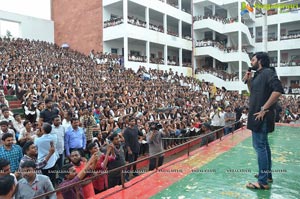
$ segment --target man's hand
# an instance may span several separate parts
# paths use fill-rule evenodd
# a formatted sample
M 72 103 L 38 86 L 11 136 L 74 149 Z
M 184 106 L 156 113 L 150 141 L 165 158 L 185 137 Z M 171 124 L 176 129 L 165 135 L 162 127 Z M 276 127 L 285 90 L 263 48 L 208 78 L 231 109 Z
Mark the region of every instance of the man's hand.
M 54 144 L 51 140 L 50 145 L 49 154 L 54 154 L 55 150 Z
M 265 113 L 269 111 L 267 110 L 262 110 L 262 111 L 255 113 L 252 115 L 256 116 L 255 120 L 263 120 Z

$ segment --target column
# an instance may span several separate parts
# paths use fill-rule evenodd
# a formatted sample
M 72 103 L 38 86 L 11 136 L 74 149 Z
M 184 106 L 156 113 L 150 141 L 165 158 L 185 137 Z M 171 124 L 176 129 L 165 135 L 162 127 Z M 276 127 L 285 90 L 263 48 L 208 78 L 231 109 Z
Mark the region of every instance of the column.
M 277 67 L 280 67 L 281 59 L 281 50 L 278 50 L 277 53 Z
M 167 59 L 168 53 L 167 52 L 168 48 L 167 45 L 164 45 L 164 65 L 167 66 Z
M 182 38 L 182 22 L 180 19 L 178 22 L 178 32 L 179 38 Z
M 277 41 L 280 41 L 281 33 L 281 25 L 279 22 L 277 25 Z
M 145 16 L 146 24 L 146 28 L 149 29 L 149 9 L 147 6 L 145 9 Z
M 182 10 L 182 0 L 178 0 L 178 6 L 179 10 Z
M 216 60 L 217 59 L 213 58 L 213 68 L 216 69 Z
M 129 37 L 125 36 L 123 41 L 125 42 L 123 43 L 124 49 L 124 66 L 127 66 L 128 62 L 128 38 Z
M 215 5 L 212 5 L 212 15 L 215 15 Z
M 123 0 L 123 21 L 126 26 L 128 19 L 128 0 Z
M 167 16 L 168 15 L 164 14 L 163 22 L 164 26 L 164 33 L 167 33 Z
M 180 48 L 179 51 L 179 66 L 182 67 L 182 60 L 183 62 L 182 55 L 182 48 Z
M 254 42 L 256 42 L 256 28 L 255 23 L 253 29 Z
M 240 15 L 241 7 L 241 2 L 242 1 L 238 0 L 238 22 L 241 23 L 241 13 Z M 229 17 L 228 15 L 227 17 Z
M 148 41 L 146 41 L 146 50 L 147 62 L 149 65 L 150 57 L 150 42 Z
M 269 51 L 267 50 L 268 36 L 268 31 L 267 16 L 267 10 L 264 10 L 264 14 L 265 13 L 262 17 L 263 17 L 262 32 L 262 37 L 263 51 L 265 52 Z M 263 0 L 263 5 L 266 5 L 267 4 L 267 0 Z

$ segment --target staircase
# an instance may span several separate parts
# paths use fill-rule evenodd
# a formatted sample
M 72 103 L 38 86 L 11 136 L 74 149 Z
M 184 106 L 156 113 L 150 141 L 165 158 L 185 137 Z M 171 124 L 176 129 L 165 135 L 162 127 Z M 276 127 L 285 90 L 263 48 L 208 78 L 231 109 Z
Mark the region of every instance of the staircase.
M 18 98 L 14 95 L 6 95 L 5 97 L 6 99 L 9 103 L 10 108 L 13 113 L 13 114 L 17 114 L 17 113 L 21 115 L 22 118 L 24 115 L 24 111 L 22 107 L 21 101 L 17 99 Z

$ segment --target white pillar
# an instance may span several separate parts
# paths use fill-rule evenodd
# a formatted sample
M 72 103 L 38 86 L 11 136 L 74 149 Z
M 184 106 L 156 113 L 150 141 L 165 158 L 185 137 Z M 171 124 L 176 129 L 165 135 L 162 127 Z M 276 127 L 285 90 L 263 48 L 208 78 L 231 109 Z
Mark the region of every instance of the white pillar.
M 178 32 L 179 38 L 182 38 L 182 22 L 180 19 L 178 22 Z
M 164 14 L 163 22 L 164 26 L 164 32 L 166 35 L 167 31 L 167 16 L 168 15 Z
M 212 15 L 215 15 L 215 5 L 213 3 L 212 8 Z
M 267 10 L 263 10 L 263 11 L 265 14 L 263 16 L 262 32 L 262 39 L 263 47 L 263 51 L 266 52 L 268 51 L 267 45 L 268 41 L 268 31 L 267 16 Z M 263 5 L 266 5 L 267 4 L 267 0 L 263 0 Z
M 183 62 L 182 55 L 182 48 L 180 48 L 179 51 L 179 66 L 182 67 L 182 60 Z
M 129 37 L 125 36 L 123 41 L 125 42 L 123 43 L 124 49 L 124 66 L 126 67 L 127 66 L 128 68 L 128 54 L 129 56 L 128 49 L 128 38 Z
M 242 1 L 238 0 L 238 22 L 241 23 L 241 14 L 239 13 L 241 9 L 241 2 Z M 227 17 L 229 17 L 228 15 Z
M 215 40 L 216 40 L 216 32 L 214 30 L 212 33 L 212 39 Z
M 167 61 L 168 51 L 167 53 L 168 48 L 167 45 L 164 45 L 164 65 L 167 66 Z
M 178 0 L 178 6 L 179 10 L 182 10 L 182 0 Z
M 128 18 L 128 0 L 123 0 L 123 20 L 124 24 L 127 24 Z
M 281 25 L 279 22 L 277 25 L 277 41 L 280 41 L 281 33 L 280 34 L 281 30 Z
M 150 57 L 150 42 L 148 41 L 146 41 L 146 50 L 147 62 L 149 65 Z
M 217 59 L 213 58 L 213 67 L 215 70 L 216 66 L 216 60 Z
M 145 9 L 145 18 L 146 24 L 146 28 L 149 29 L 149 9 L 147 6 Z
M 277 53 L 277 67 L 280 67 L 281 59 L 281 50 L 278 50 Z

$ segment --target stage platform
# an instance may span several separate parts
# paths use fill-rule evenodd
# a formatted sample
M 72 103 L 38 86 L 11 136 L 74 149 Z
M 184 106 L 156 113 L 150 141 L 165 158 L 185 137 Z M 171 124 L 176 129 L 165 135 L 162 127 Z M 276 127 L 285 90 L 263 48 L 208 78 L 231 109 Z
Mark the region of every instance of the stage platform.
M 278 124 L 274 133 L 269 134 L 269 140 L 273 157 L 273 176 L 274 180 L 270 190 L 259 190 L 255 191 L 247 189 L 245 186 L 247 182 L 255 182 L 254 174 L 258 171 L 255 151 L 252 146 L 251 132 L 245 129 L 241 129 L 233 134 L 228 135 L 222 140 L 215 141 L 207 147 L 205 146 L 193 151 L 189 157 L 186 155 L 172 161 L 167 164 L 162 166 L 158 172 L 148 172 L 141 175 L 126 183 L 124 190 L 119 186 L 106 191 L 95 196 L 94 199 L 104 198 L 127 199 L 139 198 L 170 199 L 219 198 L 269 198 L 300 199 L 300 128 Z

